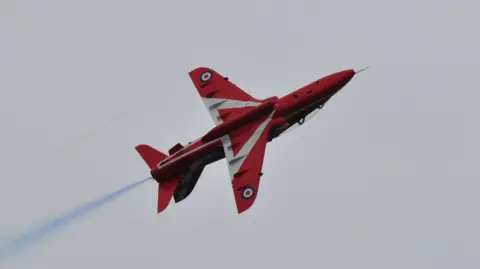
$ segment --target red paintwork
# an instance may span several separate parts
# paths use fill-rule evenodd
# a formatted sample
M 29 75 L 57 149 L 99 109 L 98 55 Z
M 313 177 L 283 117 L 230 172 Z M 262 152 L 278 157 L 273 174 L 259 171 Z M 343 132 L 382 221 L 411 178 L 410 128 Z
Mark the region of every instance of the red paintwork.
M 214 96 L 217 98 L 232 99 L 242 101 L 248 101 L 255 100 L 259 102 L 261 101 L 254 98 L 247 93 L 240 90 L 237 86 L 230 82 L 221 75 L 215 71 L 209 68 L 204 67 L 200 67 L 190 72 L 189 75 L 195 86 L 198 90 L 201 97 L 210 97 L 211 94 L 218 93 Z M 212 75 L 210 80 L 205 83 L 198 79 L 206 71 L 210 71 Z M 212 84 L 218 85 L 215 87 L 208 87 Z
M 168 151 L 170 155 L 172 155 L 176 153 L 182 149 L 183 149 L 183 146 L 179 143 L 176 144 L 176 145 L 169 149 L 169 151 Z
M 176 187 L 180 180 L 180 176 L 176 176 L 162 184 L 158 184 L 158 189 L 157 210 L 157 214 L 163 212 L 161 211 L 165 210 L 169 203 L 174 192 Z
M 244 125 L 272 112 L 276 103 L 274 100 L 264 101 L 261 105 L 252 108 L 239 115 L 234 117 L 230 120 L 222 123 L 215 127 L 200 139 L 205 142 L 211 141 L 224 135 L 229 133 L 233 130 L 237 129 Z
M 142 156 L 145 162 L 146 162 L 150 169 L 155 169 L 156 165 L 163 160 L 168 157 L 167 155 L 160 152 L 148 145 L 142 144 L 136 146 L 136 149 L 138 153 Z
M 220 116 L 222 120 L 222 122 L 225 122 L 231 120 L 239 115 L 243 115 L 242 114 L 250 111 L 251 109 L 251 107 L 242 107 L 240 108 L 230 108 L 222 109 L 218 111 Z
M 263 153 L 265 149 L 268 137 L 268 132 L 263 132 L 259 140 L 261 141 L 265 141 L 265 143 L 260 142 L 255 144 L 252 150 L 252 154 L 249 154 L 246 158 L 242 166 L 242 169 L 238 173 L 242 175 L 232 180 L 232 185 L 234 192 L 235 200 L 237 205 L 237 209 L 238 213 L 241 213 L 249 208 L 254 202 L 257 196 L 259 189 L 259 180 L 251 180 L 251 178 L 254 178 L 257 174 L 261 174 L 262 165 L 263 165 L 264 154 Z M 242 192 L 242 186 L 247 185 L 255 190 L 252 197 L 249 199 L 243 199 L 241 194 Z M 233 135 L 238 142 L 244 141 L 250 137 L 247 131 L 243 134 L 241 130 L 237 130 L 238 136 Z M 247 125 L 242 128 L 249 128 L 254 131 L 256 126 L 252 128 L 252 126 Z M 246 173 L 251 175 L 246 175 L 242 173 Z M 267 119 L 267 116 L 263 117 Z M 263 121 L 257 121 L 260 123 Z
M 213 141 L 204 143 L 200 139 L 194 142 L 175 154 L 170 156 L 168 161 L 165 165 L 160 168 L 157 166 L 152 169 L 151 170 L 152 177 L 159 182 L 164 182 L 188 169 L 195 160 L 207 154 L 217 148 L 222 147 L 222 142 L 218 139 Z
M 231 140 L 233 152 L 237 154 L 242 147 L 261 123 L 260 119 L 266 119 L 273 109 L 277 109 L 268 128 L 280 126 L 286 122 L 285 118 L 293 113 L 321 100 L 331 97 L 350 81 L 356 73 L 353 69 L 346 70 L 326 76 L 280 98 L 272 97 L 262 100 L 255 99 L 219 74 L 210 68 L 200 67 L 190 72 L 189 75 L 202 98 L 222 98 L 246 101 L 263 102 L 257 107 L 227 109 L 219 110 L 219 114 L 227 120 L 208 131 L 204 136 L 181 149 L 178 145 L 172 148 L 172 155 L 168 156 L 146 145 L 137 145 L 137 150 L 151 168 L 151 176 L 164 187 L 159 189 L 159 193 L 166 193 L 167 198 L 159 198 L 158 212 L 162 211 L 167 205 L 181 174 L 186 172 L 195 161 L 216 150 L 223 149 L 222 141 L 218 138 L 228 133 Z M 260 174 L 262 169 L 264 147 L 268 139 L 268 132 L 264 132 L 259 139 L 265 143 L 256 143 L 251 151 L 259 154 L 249 154 L 237 174 L 248 173 L 255 173 Z M 249 208 L 254 201 L 258 191 L 258 181 L 249 184 L 256 189 L 252 198 L 246 199 L 241 197 L 241 190 L 237 190 L 235 186 L 242 186 L 242 181 L 251 177 L 240 176 L 232 180 L 239 213 Z M 209 81 L 202 82 L 201 75 Z M 206 70 L 210 72 L 211 76 L 205 75 Z M 166 164 L 158 163 L 165 159 Z
M 278 102 L 279 108 L 277 111 L 278 116 L 286 116 L 295 111 L 307 106 L 315 100 L 319 100 L 330 95 L 335 93 L 352 79 L 355 74 L 355 71 L 350 69 L 332 74 L 324 77 L 301 88 L 281 98 Z M 310 94 L 309 91 L 313 91 Z

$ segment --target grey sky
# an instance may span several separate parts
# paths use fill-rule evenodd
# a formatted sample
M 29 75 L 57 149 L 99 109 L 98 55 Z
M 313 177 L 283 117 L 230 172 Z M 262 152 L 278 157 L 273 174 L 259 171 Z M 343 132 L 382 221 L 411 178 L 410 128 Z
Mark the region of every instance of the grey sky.
M 436 268 L 478 268 L 480 255 L 480 173 L 478 167 L 480 145 L 478 73 L 480 66 L 477 1 L 302 1 L 53 1 L 21 1 L 5 0 L 0 2 L 0 159 L 3 164 L 0 170 L 0 234 L 10 234 L 149 175 L 147 167 L 134 150 L 134 145 L 145 142 L 165 152 L 177 142 L 187 143 L 214 126 L 187 73 L 198 66 L 210 66 L 256 97 L 281 96 L 327 74 L 343 69 L 373 66 L 356 78 L 307 124 L 268 145 L 259 195 L 250 211 L 238 217 L 224 159 L 205 170 L 193 194 L 181 204 L 171 205 L 162 215 L 156 216 L 156 185 L 150 181 L 23 256 L 0 265 L 4 268 L 151 268 L 155 267 L 198 268 Z

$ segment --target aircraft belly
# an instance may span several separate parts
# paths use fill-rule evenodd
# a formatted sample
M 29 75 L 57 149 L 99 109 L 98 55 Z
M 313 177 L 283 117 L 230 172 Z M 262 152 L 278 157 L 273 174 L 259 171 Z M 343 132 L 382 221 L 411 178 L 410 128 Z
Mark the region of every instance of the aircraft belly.
M 180 182 L 177 187 L 173 195 L 175 202 L 176 203 L 177 203 L 183 200 L 189 196 L 195 187 L 197 182 L 200 177 L 200 176 L 204 169 L 204 165 L 199 167 L 186 174 L 181 177 Z
M 176 203 L 180 202 L 186 198 L 191 194 L 197 183 L 206 165 L 213 163 L 219 160 L 224 158 L 224 153 L 223 148 L 217 148 L 202 158 L 195 161 L 190 167 L 188 171 L 181 176 L 180 182 L 177 187 L 175 191 L 173 196 Z

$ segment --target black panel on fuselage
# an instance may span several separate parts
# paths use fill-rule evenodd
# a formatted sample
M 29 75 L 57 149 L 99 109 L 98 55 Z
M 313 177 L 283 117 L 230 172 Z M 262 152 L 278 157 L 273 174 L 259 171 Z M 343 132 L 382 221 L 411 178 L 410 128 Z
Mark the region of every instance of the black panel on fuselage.
M 204 169 L 205 165 L 195 169 L 190 172 L 183 175 L 182 176 L 180 182 L 176 188 L 176 189 L 173 195 L 175 203 L 177 203 L 183 200 L 189 196 L 193 190 Z
M 200 159 L 191 166 L 189 171 L 183 174 L 179 183 L 173 195 L 175 203 L 177 203 L 183 200 L 189 196 L 192 192 L 196 185 L 205 167 L 206 166 L 219 160 L 224 158 L 225 154 L 222 146 L 214 150 L 204 157 L 205 158 Z

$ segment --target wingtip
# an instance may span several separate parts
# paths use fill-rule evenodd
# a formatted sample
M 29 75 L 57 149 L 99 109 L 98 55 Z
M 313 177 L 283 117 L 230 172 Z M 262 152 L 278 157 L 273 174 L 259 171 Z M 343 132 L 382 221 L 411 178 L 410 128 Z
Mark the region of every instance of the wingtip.
M 214 69 L 208 66 L 198 66 L 194 68 L 189 71 L 189 74 L 191 74 L 207 71 L 214 71 Z

